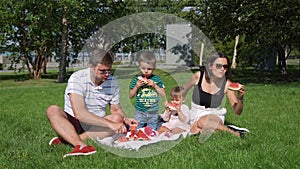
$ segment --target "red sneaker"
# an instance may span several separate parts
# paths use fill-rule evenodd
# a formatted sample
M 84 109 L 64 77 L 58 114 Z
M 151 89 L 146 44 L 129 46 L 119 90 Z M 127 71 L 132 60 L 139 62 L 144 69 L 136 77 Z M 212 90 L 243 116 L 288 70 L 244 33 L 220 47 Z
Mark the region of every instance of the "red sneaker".
M 51 139 L 49 143 L 49 145 L 53 145 L 66 144 L 67 142 L 61 138 L 57 137 L 55 137 Z
M 68 157 L 66 156 L 71 156 L 86 155 L 90 155 L 96 153 L 96 149 L 93 147 L 88 145 L 86 146 L 81 147 L 80 145 L 77 145 L 72 152 L 69 153 L 64 155 L 63 158 Z

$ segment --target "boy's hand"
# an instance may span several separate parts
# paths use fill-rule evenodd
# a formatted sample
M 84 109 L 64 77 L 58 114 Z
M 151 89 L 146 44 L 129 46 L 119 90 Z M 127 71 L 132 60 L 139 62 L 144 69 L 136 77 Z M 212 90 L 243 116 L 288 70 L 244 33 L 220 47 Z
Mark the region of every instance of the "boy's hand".
M 145 77 L 139 76 L 138 78 L 137 85 L 138 87 L 143 86 L 147 84 L 148 84 L 148 79 Z
M 148 82 L 147 85 L 150 86 L 155 87 L 156 84 L 153 80 L 149 79 L 148 78 Z
M 148 82 L 143 80 L 138 80 L 136 84 L 138 88 L 139 87 L 143 86 L 147 84 L 148 84 Z

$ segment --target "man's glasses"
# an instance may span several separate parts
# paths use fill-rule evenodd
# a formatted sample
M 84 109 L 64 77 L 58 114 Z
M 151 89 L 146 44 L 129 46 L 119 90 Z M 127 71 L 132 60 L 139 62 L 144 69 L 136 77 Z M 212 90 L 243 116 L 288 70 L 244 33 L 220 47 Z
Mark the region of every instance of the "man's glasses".
M 141 67 L 142 70 L 147 70 L 150 71 L 155 69 L 153 68 L 149 68 Z
M 229 65 L 216 64 L 216 69 L 221 69 L 223 66 L 224 70 L 228 70 L 229 66 Z
M 99 69 L 97 70 L 101 73 L 100 74 L 104 75 L 107 74 L 111 74 L 111 69 Z

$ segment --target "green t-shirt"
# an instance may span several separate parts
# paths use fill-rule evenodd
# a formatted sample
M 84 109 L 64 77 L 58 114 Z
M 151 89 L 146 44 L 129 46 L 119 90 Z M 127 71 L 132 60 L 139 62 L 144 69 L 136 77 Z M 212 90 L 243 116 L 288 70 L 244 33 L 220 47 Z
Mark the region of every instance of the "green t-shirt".
M 140 111 L 145 112 L 158 111 L 159 109 L 159 105 L 158 105 L 160 97 L 156 90 L 153 87 L 147 86 L 146 85 L 139 88 L 136 95 L 136 101 L 135 108 Z M 154 81 L 160 88 L 165 88 L 165 87 L 159 76 L 153 75 L 147 78 L 150 79 Z M 130 89 L 133 89 L 135 86 L 138 80 L 138 77 L 142 75 L 137 75 L 139 76 L 135 76 L 130 86 Z

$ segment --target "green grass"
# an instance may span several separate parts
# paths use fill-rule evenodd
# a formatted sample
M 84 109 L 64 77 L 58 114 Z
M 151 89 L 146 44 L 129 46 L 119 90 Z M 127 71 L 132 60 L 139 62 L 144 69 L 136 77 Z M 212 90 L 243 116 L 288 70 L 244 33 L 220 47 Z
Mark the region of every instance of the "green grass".
M 249 129 L 251 133 L 243 140 L 227 133 L 220 132 L 214 133 L 205 143 L 198 143 L 199 135 L 188 137 L 173 145 L 167 142 L 143 148 L 137 152 L 125 150 L 109 150 L 91 141 L 87 141 L 96 147 L 98 152 L 92 156 L 61 158 L 64 154 L 72 150 L 71 146 L 66 145 L 58 146 L 48 146 L 48 142 L 55 134 L 50 127 L 45 115 L 45 111 L 49 105 L 56 104 L 63 107 L 63 96 L 66 84 L 59 84 L 50 79 L 18 81 L 12 80 L 1 80 L 0 85 L 0 131 L 2 135 L 0 139 L 0 153 L 1 168 L 215 168 L 300 168 L 300 123 L 299 119 L 300 82 L 291 83 L 268 81 L 258 81 L 255 73 L 235 71 L 234 79 L 243 82 L 246 86 L 246 91 L 244 113 L 240 116 L 234 115 L 227 102 L 228 111 L 226 122 L 235 124 Z M 134 71 L 116 74 L 119 80 L 121 91 L 121 103 L 128 116 L 132 116 L 134 108 L 132 102 L 128 97 L 128 86 Z M 158 71 L 159 74 L 165 74 L 166 78 L 162 77 L 167 87 L 167 93 L 177 83 L 183 85 L 192 73 L 180 73 Z M 158 155 L 145 158 L 130 158 L 118 155 L 115 153 L 142 157 L 148 155 L 144 153 L 153 153 L 161 151 L 161 147 L 165 148 L 169 146 L 169 150 Z M 190 91 L 186 102 L 189 106 L 191 93 Z M 243 77 L 247 73 L 247 78 Z

